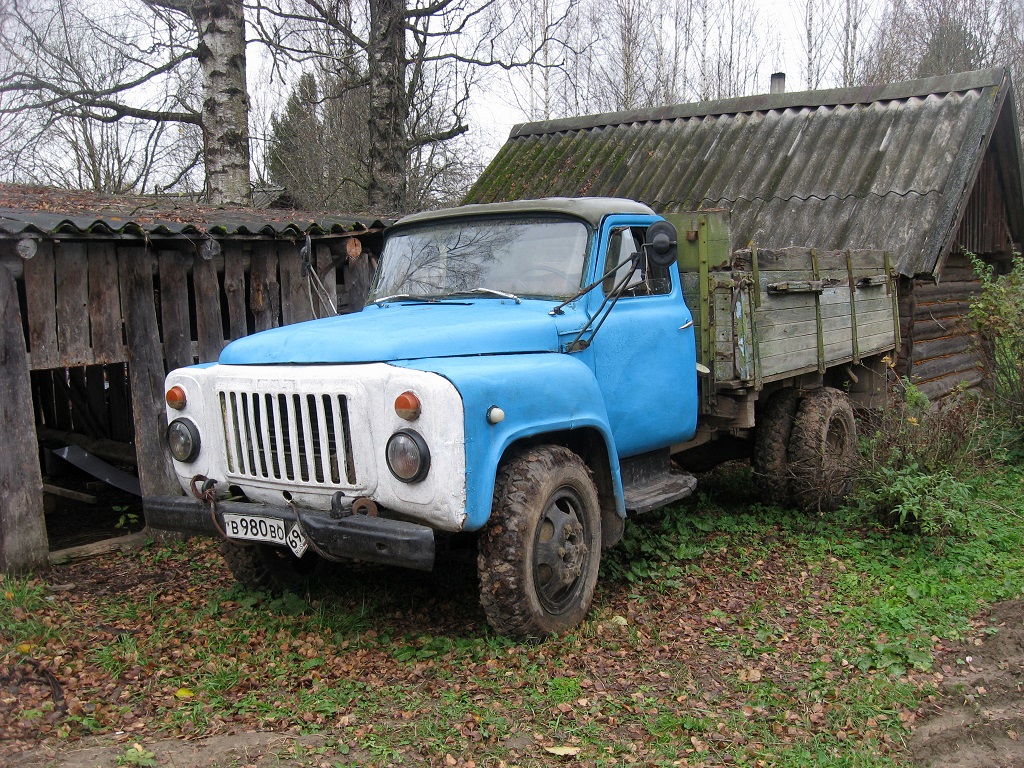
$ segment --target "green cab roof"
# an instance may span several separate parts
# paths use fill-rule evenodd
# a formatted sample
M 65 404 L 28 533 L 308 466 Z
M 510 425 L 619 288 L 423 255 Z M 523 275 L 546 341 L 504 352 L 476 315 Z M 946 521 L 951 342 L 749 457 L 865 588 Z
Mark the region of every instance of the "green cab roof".
M 474 204 L 413 214 L 402 218 L 394 225 L 401 227 L 438 220 L 466 217 L 520 215 L 525 214 L 536 215 L 551 214 L 569 216 L 583 220 L 596 227 L 605 216 L 613 214 L 637 214 L 654 215 L 654 211 L 646 205 L 629 199 L 609 197 L 552 197 L 546 198 L 482 204 Z

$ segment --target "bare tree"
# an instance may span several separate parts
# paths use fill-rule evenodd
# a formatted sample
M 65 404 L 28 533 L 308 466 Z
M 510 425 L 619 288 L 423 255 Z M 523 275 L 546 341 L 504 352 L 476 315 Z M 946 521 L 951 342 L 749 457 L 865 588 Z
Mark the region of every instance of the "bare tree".
M 395 215 L 423 202 L 410 200 L 408 182 L 417 161 L 431 163 L 446 154 L 431 149 L 464 135 L 469 129 L 467 115 L 471 89 L 483 70 L 494 67 L 509 69 L 536 63 L 545 39 L 531 45 L 521 34 L 524 8 L 486 0 L 342 0 L 330 4 L 312 0 L 255 0 L 253 19 L 260 36 L 277 58 L 282 73 L 290 67 L 348 61 L 353 51 L 359 60 L 359 77 L 351 82 L 352 89 L 365 87 L 365 98 L 356 105 L 364 116 L 366 128 L 366 203 L 374 212 Z M 435 169 L 429 167 L 422 169 L 428 177 Z
M 249 158 L 241 0 L 145 0 L 116 7 L 82 0 L 11 0 L 0 50 L 4 66 L 0 72 L 0 114 L 18 116 L 37 128 L 38 136 L 63 133 L 83 157 L 99 160 L 96 137 L 102 135 L 106 148 L 123 155 L 178 133 L 188 144 L 194 136 L 189 127 L 202 132 L 207 195 L 213 204 L 246 202 L 249 197 Z M 134 186 L 159 183 L 151 168 L 134 180 Z M 188 170 L 181 169 L 161 180 L 166 187 Z M 114 187 L 130 181 L 124 175 Z M 137 163 L 147 159 L 145 148 Z M 101 178 L 92 172 L 93 183 Z
M 999 57 L 1000 36 L 997 31 L 999 18 L 997 0 L 889 0 L 875 36 L 864 59 L 863 79 L 869 82 L 886 82 L 976 69 L 996 64 Z

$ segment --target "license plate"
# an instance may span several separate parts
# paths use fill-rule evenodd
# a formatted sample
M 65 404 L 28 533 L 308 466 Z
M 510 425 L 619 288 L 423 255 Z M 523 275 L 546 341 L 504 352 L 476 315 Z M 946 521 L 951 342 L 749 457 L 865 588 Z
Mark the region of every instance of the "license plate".
M 255 515 L 244 515 L 225 513 L 223 517 L 224 523 L 224 531 L 229 538 L 275 544 L 289 547 L 299 558 L 307 550 L 308 542 L 298 526 L 277 518 L 271 518 Z

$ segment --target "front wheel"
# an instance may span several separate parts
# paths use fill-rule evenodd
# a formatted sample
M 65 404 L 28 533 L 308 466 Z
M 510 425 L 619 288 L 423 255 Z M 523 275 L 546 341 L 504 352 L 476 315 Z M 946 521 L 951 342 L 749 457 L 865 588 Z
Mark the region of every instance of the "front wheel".
M 536 639 L 570 630 L 582 621 L 591 605 L 598 575 L 601 546 L 601 517 L 596 487 L 583 460 L 563 446 L 547 445 L 521 451 L 503 464 L 496 481 L 490 522 L 479 538 L 478 568 L 481 599 L 489 624 L 499 633 L 522 639 Z

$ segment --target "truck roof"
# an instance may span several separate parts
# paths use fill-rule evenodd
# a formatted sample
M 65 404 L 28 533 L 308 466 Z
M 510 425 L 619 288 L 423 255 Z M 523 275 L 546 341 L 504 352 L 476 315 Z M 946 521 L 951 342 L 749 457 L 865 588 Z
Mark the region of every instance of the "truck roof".
M 654 211 L 646 205 L 629 199 L 608 197 L 552 197 L 546 198 L 484 204 L 475 204 L 413 214 L 404 217 L 398 221 L 396 225 L 403 225 L 464 216 L 526 214 L 560 214 L 582 219 L 596 227 L 605 216 L 612 214 L 643 214 L 654 215 Z

